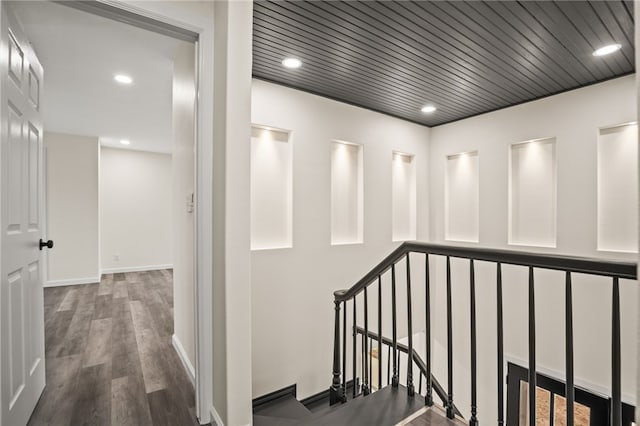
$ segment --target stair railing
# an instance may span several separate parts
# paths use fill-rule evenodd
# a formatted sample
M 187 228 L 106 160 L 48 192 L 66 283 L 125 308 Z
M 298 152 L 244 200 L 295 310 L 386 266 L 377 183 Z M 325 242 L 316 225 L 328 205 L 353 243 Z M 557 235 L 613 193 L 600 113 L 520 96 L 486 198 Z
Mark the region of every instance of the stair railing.
M 446 409 L 447 417 L 453 419 L 459 412 L 454 403 L 453 382 L 453 321 L 451 271 L 451 258 L 465 259 L 469 260 L 471 412 L 470 425 L 477 425 L 477 367 L 475 261 L 489 262 L 496 265 L 497 339 L 497 385 L 498 425 L 504 425 L 504 354 L 502 265 L 516 265 L 528 268 L 528 356 L 529 424 L 536 424 L 536 384 L 535 269 L 565 271 L 565 309 L 566 407 L 566 426 L 573 426 L 575 397 L 574 376 L 572 273 L 609 277 L 612 281 L 611 358 L 611 425 L 618 426 L 622 425 L 620 315 L 620 279 L 637 280 L 637 265 L 633 263 L 516 251 L 409 242 L 404 242 L 351 288 L 334 292 L 335 325 L 334 332 L 333 377 L 330 389 L 330 404 L 346 402 L 346 371 L 347 302 L 351 303 L 353 312 L 352 329 L 352 353 L 353 398 L 360 393 L 365 397 L 372 389 L 372 374 L 371 353 L 376 340 L 378 353 L 378 389 L 382 381 L 382 345 L 387 346 L 389 352 L 387 374 L 391 386 L 398 387 L 400 374 L 399 352 L 408 354 L 406 385 L 409 396 L 415 396 L 413 365 L 417 365 L 420 372 L 419 394 L 421 394 L 422 377 L 425 377 L 424 405 L 432 406 L 434 389 Z M 446 392 L 433 376 L 431 368 L 432 351 L 431 340 L 430 259 L 437 256 L 446 258 L 447 376 Z M 410 253 L 424 254 L 425 282 L 425 360 L 420 358 L 413 346 L 411 259 Z M 378 302 L 378 331 L 382 330 L 382 276 L 389 271 L 391 275 L 391 305 L 392 335 L 391 339 L 370 331 L 368 321 L 368 288 L 377 284 Z M 396 264 L 406 258 L 407 314 L 407 345 L 399 344 L 397 335 Z M 362 386 L 358 380 L 356 352 L 358 335 L 362 337 Z M 358 326 L 356 298 L 361 292 L 364 297 L 364 328 Z M 341 331 L 340 310 L 343 310 Z

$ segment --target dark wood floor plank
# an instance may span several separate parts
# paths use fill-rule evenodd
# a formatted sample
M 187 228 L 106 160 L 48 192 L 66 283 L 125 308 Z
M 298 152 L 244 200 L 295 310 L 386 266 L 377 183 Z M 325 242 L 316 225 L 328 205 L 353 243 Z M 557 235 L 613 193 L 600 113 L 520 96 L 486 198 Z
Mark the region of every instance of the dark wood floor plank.
M 44 292 L 44 303 L 45 307 L 49 307 L 49 306 L 57 308 L 64 298 L 69 288 L 71 287 L 65 286 L 61 287 L 48 287 Z
M 78 302 L 78 296 L 80 293 L 81 289 L 71 288 L 66 293 L 63 299 L 60 303 L 58 307 L 58 311 L 74 310 Z
M 134 377 L 123 377 L 112 380 L 111 420 L 113 425 L 126 426 L 144 426 L 153 424 L 146 395 L 142 383 Z
M 99 285 L 98 291 L 97 295 L 100 296 L 108 295 L 112 295 L 113 291 L 113 275 L 104 275 Z
M 149 393 L 159 390 L 164 389 L 168 386 L 167 374 L 163 366 L 160 349 L 156 349 L 141 351 L 139 345 L 139 353 L 146 392 Z
M 111 361 L 112 345 L 112 318 L 105 318 L 91 321 L 90 329 L 84 356 L 83 367 L 93 366 L 106 363 Z
M 83 354 L 87 342 L 91 321 L 94 311 L 94 305 L 82 305 L 77 307 L 65 336 L 61 343 L 58 346 L 58 351 L 51 356 L 65 356 L 79 354 Z
M 111 425 L 111 363 L 90 366 L 81 369 L 77 387 L 75 391 L 77 396 L 72 415 L 71 424 L 75 426 L 85 425 L 89 426 L 106 425 Z
M 54 311 L 47 314 L 47 321 L 45 321 L 45 354 L 46 358 L 57 356 L 60 351 L 60 346 L 68 332 L 70 326 L 75 313 L 74 311 Z
M 74 355 L 66 357 L 46 359 L 46 378 L 47 384 L 43 393 L 28 424 L 30 426 L 42 426 L 46 425 L 61 426 L 65 426 L 70 425 L 77 394 L 76 389 L 78 376 L 81 366 L 82 360 L 80 355 Z
M 151 322 L 151 318 L 147 308 L 144 303 L 140 300 L 130 301 L 130 308 L 134 326 L 137 332 L 144 329 L 153 329 L 154 327 L 153 323 Z
M 94 319 L 98 319 L 111 318 L 112 316 L 113 302 L 112 304 L 113 298 L 111 294 L 107 294 L 103 295 L 97 294 L 95 301 L 95 306 Z
M 120 281 L 115 281 L 113 285 L 113 298 L 128 298 L 129 296 L 128 292 L 127 283 L 125 280 L 118 280 Z
M 150 410 L 154 425 L 159 426 L 188 425 L 193 424 L 193 420 L 185 410 L 181 410 L 179 406 L 173 403 L 170 393 L 167 389 L 163 389 L 147 394 Z

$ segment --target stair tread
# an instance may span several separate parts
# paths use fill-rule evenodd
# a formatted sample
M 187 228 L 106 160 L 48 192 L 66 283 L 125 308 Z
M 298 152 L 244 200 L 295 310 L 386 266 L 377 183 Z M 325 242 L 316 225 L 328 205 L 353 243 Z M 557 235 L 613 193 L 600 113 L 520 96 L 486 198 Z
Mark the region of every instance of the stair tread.
M 343 405 L 335 406 L 329 413 L 321 412 L 301 421 L 298 425 L 313 426 L 369 426 L 373 425 L 392 426 L 420 410 L 424 408 L 424 399 L 420 396 L 409 397 L 406 389 L 403 385 L 396 388 L 389 386 L 367 396 L 356 398 Z
M 409 418 L 401 422 L 396 426 L 468 426 L 461 418 L 447 419 L 445 410 L 439 406 L 435 405 L 431 407 L 425 407 L 422 412 L 418 412 Z
M 294 425 L 299 424 L 299 419 L 295 419 L 278 417 L 259 415 L 253 414 L 253 426 L 273 426 L 290 425 Z
M 273 401 L 258 407 L 254 410 L 254 415 L 287 419 L 300 419 L 311 416 L 311 412 L 301 403 L 291 395 Z

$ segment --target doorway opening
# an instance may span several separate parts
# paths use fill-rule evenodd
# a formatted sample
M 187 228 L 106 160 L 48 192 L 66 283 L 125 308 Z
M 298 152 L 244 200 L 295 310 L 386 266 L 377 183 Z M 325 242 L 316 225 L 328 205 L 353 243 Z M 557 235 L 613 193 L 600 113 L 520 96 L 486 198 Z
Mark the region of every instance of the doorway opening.
M 36 424 L 52 418 L 68 418 L 69 425 L 84 421 L 118 424 L 143 424 L 157 415 L 173 419 L 176 424 L 197 423 L 194 383 L 196 379 L 195 226 L 197 44 L 111 19 L 52 2 L 17 2 L 10 5 L 44 68 L 41 97 L 44 122 L 42 169 L 48 239 L 54 240 L 54 249 L 43 257 L 45 337 L 45 360 L 48 384 L 30 420 Z

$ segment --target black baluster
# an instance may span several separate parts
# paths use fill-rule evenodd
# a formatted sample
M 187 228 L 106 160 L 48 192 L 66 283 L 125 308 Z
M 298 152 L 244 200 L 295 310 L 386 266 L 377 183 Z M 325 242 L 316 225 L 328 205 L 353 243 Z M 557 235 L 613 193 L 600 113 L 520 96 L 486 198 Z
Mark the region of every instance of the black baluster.
M 352 361 L 353 383 L 353 399 L 357 396 L 358 392 L 359 382 L 357 375 L 357 321 L 356 296 L 354 296 L 353 301 L 353 350 Z
M 419 378 L 419 385 L 418 394 L 421 394 L 422 392 L 422 374 L 420 371 Z
M 471 417 L 469 421 L 469 426 L 475 426 L 478 424 L 477 413 L 477 390 L 476 351 L 476 306 L 474 260 L 470 258 L 470 314 L 471 354 Z
M 536 357 L 536 338 L 535 315 L 535 297 L 534 274 L 533 267 L 529 266 L 529 304 L 528 308 L 529 338 L 529 370 L 528 374 L 529 388 L 529 425 L 536 425 Z
M 340 301 L 336 300 L 334 301 L 335 319 L 334 335 L 334 345 L 332 383 L 330 390 L 330 406 L 342 401 L 341 386 L 341 382 L 340 377 L 341 373 L 340 366 Z M 342 291 L 334 292 L 334 297 L 342 295 Z
M 452 293 L 451 276 L 450 257 L 446 256 L 446 279 L 447 301 L 447 353 L 448 375 L 447 404 L 446 411 L 448 419 L 453 419 L 455 415 L 453 404 L 453 341 L 452 318 Z
M 397 387 L 399 383 L 398 369 L 397 354 L 398 353 L 397 346 L 397 323 L 396 290 L 395 267 L 395 262 L 392 266 L 392 336 L 393 362 L 392 385 L 393 387 Z
M 574 402 L 575 398 L 574 379 L 574 367 L 573 363 L 574 359 L 573 352 L 573 326 L 572 303 L 572 290 L 571 273 L 567 271 L 566 274 L 566 281 L 565 312 L 566 318 L 565 322 L 566 330 L 566 417 L 566 426 L 574 426 Z
M 368 377 L 369 383 L 368 381 L 369 391 L 373 393 L 373 389 L 372 368 L 372 358 L 373 340 L 369 336 L 368 341 L 368 347 L 367 352 L 368 360 L 369 372 Z
M 382 290 L 381 277 L 382 276 L 378 275 L 378 391 L 382 388 L 381 382 L 382 384 Z
M 498 394 L 498 426 L 504 426 L 504 365 L 503 367 L 504 359 L 503 332 L 503 302 L 502 281 L 501 264 L 497 262 L 497 281 L 496 285 L 497 305 L 497 364 L 498 378 L 497 382 Z
M 433 406 L 432 382 L 431 371 L 431 316 L 430 293 L 430 279 L 429 256 L 430 255 L 426 254 L 425 261 L 425 305 L 426 309 L 425 316 L 425 339 L 426 343 L 425 360 L 425 384 L 426 388 L 425 405 L 429 406 Z
M 411 290 L 411 283 L 410 260 L 410 253 L 406 253 L 406 272 L 407 294 L 408 329 L 408 353 L 407 382 L 408 395 L 412 397 L 415 393 L 413 381 L 413 347 L 412 324 L 412 313 Z
M 343 340 L 342 345 L 343 349 L 342 354 L 342 370 L 344 373 L 342 376 L 342 390 L 343 388 L 342 394 L 345 403 L 346 401 L 346 378 L 347 374 L 346 371 L 347 363 L 346 365 L 347 355 L 347 301 L 343 301 Z
M 369 395 L 368 361 L 367 345 L 368 333 L 368 299 L 367 286 L 364 289 L 364 321 L 365 331 L 363 336 L 362 347 L 363 358 L 362 360 L 363 376 L 363 380 L 362 391 L 364 395 Z
M 391 362 L 391 346 L 388 346 L 387 368 L 387 385 L 391 384 L 390 383 Z
M 621 351 L 620 328 L 620 302 L 619 281 L 618 277 L 613 277 L 613 283 L 612 306 L 612 341 L 611 339 L 612 348 L 612 426 L 622 426 L 622 421 L 621 383 Z

